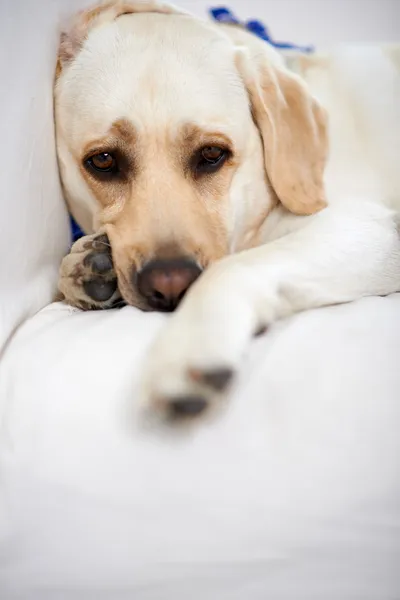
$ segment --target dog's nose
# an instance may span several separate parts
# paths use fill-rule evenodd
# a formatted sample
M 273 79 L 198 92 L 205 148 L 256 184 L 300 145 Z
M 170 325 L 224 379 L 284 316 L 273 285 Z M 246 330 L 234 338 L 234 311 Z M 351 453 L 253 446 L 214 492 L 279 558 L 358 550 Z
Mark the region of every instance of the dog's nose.
M 187 290 L 200 274 L 201 270 L 195 262 L 188 259 L 183 258 L 181 259 L 155 260 L 148 263 L 137 275 L 137 287 L 139 292 L 153 310 L 168 312 L 173 311 L 178 305 Z

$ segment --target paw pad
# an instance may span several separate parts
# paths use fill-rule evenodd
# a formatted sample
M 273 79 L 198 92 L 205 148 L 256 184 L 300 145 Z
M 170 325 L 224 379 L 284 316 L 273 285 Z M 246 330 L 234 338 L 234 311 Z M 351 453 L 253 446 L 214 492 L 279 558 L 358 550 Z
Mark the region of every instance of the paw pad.
M 110 299 L 117 290 L 117 279 L 114 272 L 111 251 L 111 247 L 107 235 L 100 235 L 92 241 L 90 246 L 91 252 L 85 256 L 83 263 L 84 266 L 90 273 L 96 275 L 84 281 L 83 286 L 86 295 L 97 302 L 104 302 Z
M 187 396 L 180 396 L 175 398 L 169 399 L 168 403 L 169 417 L 175 420 L 186 418 L 196 417 L 206 409 L 208 404 L 206 399 L 199 395 L 189 395 Z
M 234 375 L 233 369 L 226 367 L 222 367 L 203 371 L 199 369 L 190 369 L 189 374 L 190 378 L 194 381 L 205 385 L 216 391 L 221 392 L 225 390 L 232 380 Z

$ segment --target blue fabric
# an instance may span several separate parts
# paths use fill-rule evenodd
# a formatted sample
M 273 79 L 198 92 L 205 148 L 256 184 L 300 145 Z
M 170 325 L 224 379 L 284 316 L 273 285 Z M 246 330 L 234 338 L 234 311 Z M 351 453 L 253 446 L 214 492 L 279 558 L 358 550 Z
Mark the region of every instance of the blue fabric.
M 307 53 L 313 52 L 313 46 L 299 46 L 286 42 L 277 42 L 272 39 L 266 27 L 262 22 L 253 19 L 246 22 L 240 22 L 228 8 L 224 7 L 211 8 L 209 12 L 213 19 L 219 22 L 241 25 L 254 34 L 273 46 L 279 49 L 292 49 Z M 77 224 L 71 216 L 71 226 L 72 240 L 74 242 L 84 235 L 78 224 Z
M 225 23 L 240 25 L 278 49 L 291 49 L 306 53 L 311 53 L 315 49 L 311 46 L 298 46 L 288 42 L 279 42 L 272 39 L 265 25 L 260 21 L 252 19 L 245 22 L 240 22 L 228 8 L 224 7 L 210 8 L 210 14 L 214 20 Z
M 72 241 L 73 243 L 83 236 L 84 234 L 80 227 L 79 226 L 71 216 L 70 219 L 71 229 Z

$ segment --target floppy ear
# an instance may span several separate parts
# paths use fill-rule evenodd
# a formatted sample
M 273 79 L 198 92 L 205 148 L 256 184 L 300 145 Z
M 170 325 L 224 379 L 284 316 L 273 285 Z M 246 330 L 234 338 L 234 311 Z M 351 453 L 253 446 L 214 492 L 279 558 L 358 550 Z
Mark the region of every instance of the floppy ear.
M 107 2 L 103 2 L 89 9 L 82 11 L 75 16 L 70 23 L 69 27 L 61 33 L 58 62 L 57 67 L 57 76 L 61 71 L 63 66 L 72 60 L 79 52 L 91 29 L 107 22 L 110 22 L 125 14 L 152 12 L 168 14 L 175 13 L 182 14 L 186 13 L 169 4 L 162 1 L 154 0 L 112 0 Z
M 260 131 L 263 142 L 266 172 L 279 200 L 291 212 L 301 215 L 313 214 L 326 206 L 323 176 L 328 150 L 326 112 L 312 96 L 303 81 L 284 66 L 283 60 L 274 49 L 252 35 L 232 27 L 224 30 L 237 46 L 236 57 L 237 67 L 248 91 L 253 117 Z
M 325 111 L 311 95 L 300 78 L 280 66 L 271 64 L 267 56 L 253 63 L 247 49 L 238 50 L 237 61 L 238 67 L 249 94 L 254 119 L 260 131 L 263 141 L 265 165 L 269 179 L 281 203 L 291 212 L 301 215 L 313 214 L 326 206 L 324 183 L 323 179 L 328 150 L 327 131 L 327 119 Z

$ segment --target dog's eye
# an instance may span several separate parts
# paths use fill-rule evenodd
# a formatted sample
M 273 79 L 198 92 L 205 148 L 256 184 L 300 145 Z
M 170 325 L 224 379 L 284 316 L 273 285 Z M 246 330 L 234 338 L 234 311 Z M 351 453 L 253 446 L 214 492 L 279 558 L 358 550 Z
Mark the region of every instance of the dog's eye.
M 223 164 L 227 158 L 229 153 L 226 149 L 215 146 L 208 146 L 203 148 L 197 153 L 195 161 L 195 169 L 198 174 L 207 173 L 211 173 L 219 169 Z
M 206 147 L 202 149 L 201 154 L 202 157 L 207 163 L 215 165 L 216 164 L 221 160 L 224 155 L 225 151 L 222 148 L 210 146 L 211 147 Z
M 106 152 L 102 152 L 94 155 L 87 159 L 86 164 L 92 169 L 98 172 L 103 173 L 108 173 L 116 171 L 117 165 L 115 157 L 110 153 Z

